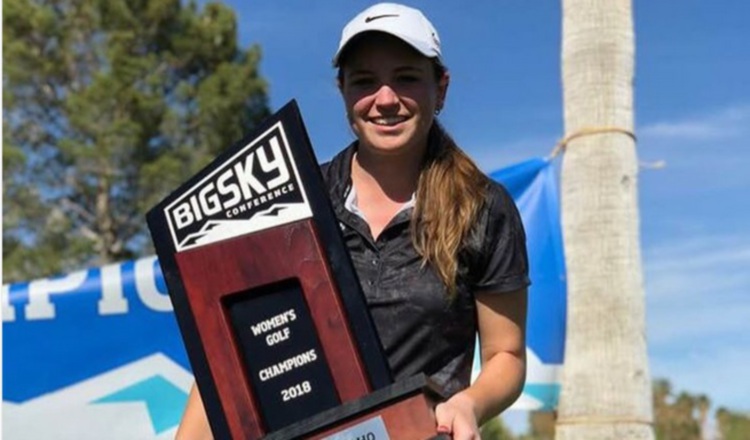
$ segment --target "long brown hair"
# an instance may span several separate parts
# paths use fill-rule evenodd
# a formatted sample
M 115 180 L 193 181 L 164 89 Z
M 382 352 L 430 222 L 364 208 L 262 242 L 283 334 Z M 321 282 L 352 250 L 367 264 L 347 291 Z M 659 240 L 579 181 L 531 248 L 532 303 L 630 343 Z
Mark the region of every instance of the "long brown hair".
M 463 248 L 475 223 L 486 196 L 488 179 L 459 147 L 441 125 L 435 119 L 428 138 L 429 145 L 417 186 L 416 201 L 411 230 L 412 242 L 425 263 L 431 264 L 445 285 L 449 296 L 453 297 L 456 292 L 459 269 L 459 254 Z

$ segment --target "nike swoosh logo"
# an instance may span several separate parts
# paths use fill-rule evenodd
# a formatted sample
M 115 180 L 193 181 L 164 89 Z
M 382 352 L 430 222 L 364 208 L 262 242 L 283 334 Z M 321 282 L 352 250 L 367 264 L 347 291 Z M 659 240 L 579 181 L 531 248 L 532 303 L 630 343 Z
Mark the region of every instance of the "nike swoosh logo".
M 366 23 L 382 18 L 391 17 L 397 17 L 400 15 L 396 14 L 385 14 L 381 15 L 368 17 L 366 17 L 365 22 Z

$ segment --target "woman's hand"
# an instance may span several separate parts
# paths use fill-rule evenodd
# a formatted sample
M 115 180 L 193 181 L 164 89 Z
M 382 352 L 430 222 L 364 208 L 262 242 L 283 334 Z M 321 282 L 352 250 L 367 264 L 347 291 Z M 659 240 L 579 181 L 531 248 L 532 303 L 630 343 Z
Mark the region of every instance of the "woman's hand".
M 458 393 L 445 402 L 437 405 L 435 412 L 437 424 L 437 432 L 440 434 L 450 434 L 454 440 L 480 440 L 480 436 L 476 416 L 474 410 L 474 404 L 471 398 L 461 393 Z

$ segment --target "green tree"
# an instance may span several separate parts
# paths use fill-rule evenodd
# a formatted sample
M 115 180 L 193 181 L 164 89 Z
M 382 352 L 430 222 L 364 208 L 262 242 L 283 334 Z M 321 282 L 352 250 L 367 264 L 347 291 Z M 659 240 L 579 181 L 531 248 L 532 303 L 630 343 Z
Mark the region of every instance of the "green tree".
M 514 436 L 504 423 L 500 417 L 494 417 L 485 423 L 480 430 L 481 440 L 516 440 Z
M 744 414 L 726 409 L 722 407 L 717 410 L 716 417 L 719 432 L 721 440 L 747 440 L 750 436 L 750 414 Z
M 666 379 L 660 379 L 653 382 L 653 404 L 655 417 L 654 428 L 657 440 L 699 440 L 703 439 L 701 427 L 705 425 L 710 401 L 705 395 L 693 395 L 684 391 L 677 394 L 673 391 L 671 384 Z
M 200 10 L 193 1 L 186 5 L 177 0 L 7 0 L 3 2 L 3 160 L 5 165 L 3 184 L 3 282 L 39 277 L 88 265 L 129 259 L 150 250 L 150 240 L 146 234 L 144 212 L 269 114 L 266 83 L 259 73 L 260 47 L 240 48 L 237 42 L 237 26 L 234 11 L 218 3 L 208 3 Z

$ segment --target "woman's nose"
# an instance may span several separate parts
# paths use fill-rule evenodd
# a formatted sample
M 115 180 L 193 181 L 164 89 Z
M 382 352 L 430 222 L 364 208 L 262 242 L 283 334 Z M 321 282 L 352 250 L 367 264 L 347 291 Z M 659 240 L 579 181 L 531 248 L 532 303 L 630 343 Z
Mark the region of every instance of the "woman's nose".
M 397 93 L 387 84 L 383 84 L 376 92 L 375 100 L 375 104 L 379 106 L 384 107 L 398 106 L 399 100 Z

